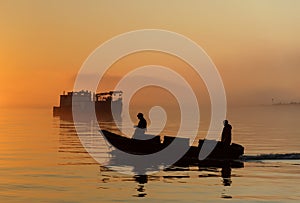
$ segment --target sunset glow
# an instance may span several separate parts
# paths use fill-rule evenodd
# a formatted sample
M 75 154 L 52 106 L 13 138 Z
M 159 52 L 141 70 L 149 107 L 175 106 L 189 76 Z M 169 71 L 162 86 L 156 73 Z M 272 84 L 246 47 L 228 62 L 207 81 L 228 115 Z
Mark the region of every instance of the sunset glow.
M 187 36 L 202 46 L 215 63 L 222 77 L 224 82 L 229 104 L 265 104 L 270 102 L 272 98 L 285 101 L 300 100 L 299 91 L 300 85 L 298 81 L 299 72 L 300 30 L 299 23 L 300 1 L 260 1 L 222 1 L 217 3 L 208 1 L 172 1 L 171 6 L 168 2 L 154 1 L 132 1 L 128 3 L 121 1 L 117 4 L 107 1 L 91 1 L 86 5 L 79 1 L 18 1 L 18 3 L 11 1 L 1 1 L 0 6 L 1 31 L 0 36 L 0 75 L 1 106 L 51 106 L 58 102 L 58 95 L 64 90 L 68 91 L 72 90 L 75 77 L 82 64 L 91 52 L 102 43 L 119 34 L 132 30 L 150 28 L 170 30 Z M 120 77 L 130 69 L 135 68 L 142 64 L 163 64 L 167 62 L 175 69 L 181 71 L 186 68 L 176 61 L 170 62 L 163 56 L 149 58 L 145 53 L 144 56 L 129 60 L 125 58 L 118 62 L 120 66 L 111 69 L 110 75 Z M 107 87 L 101 89 L 111 88 L 110 82 L 106 82 Z

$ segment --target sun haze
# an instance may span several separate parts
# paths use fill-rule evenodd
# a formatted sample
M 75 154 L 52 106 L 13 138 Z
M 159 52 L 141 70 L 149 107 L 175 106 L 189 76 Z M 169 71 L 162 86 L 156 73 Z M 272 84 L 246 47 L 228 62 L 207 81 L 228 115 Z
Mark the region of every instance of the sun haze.
M 265 104 L 270 103 L 272 98 L 282 101 L 300 101 L 299 88 L 300 63 L 299 59 L 300 47 L 300 2 L 292 0 L 280 1 L 262 1 L 258 0 L 246 1 L 184 1 L 174 0 L 171 4 L 167 1 L 120 1 L 116 4 L 112 1 L 90 1 L 86 4 L 82 1 L 32 1 L 0 1 L 0 22 L 1 26 L 0 39 L 0 89 L 1 93 L 0 106 L 9 107 L 29 106 L 34 107 L 51 107 L 58 104 L 59 96 L 64 90 L 68 91 L 72 90 L 75 78 L 81 66 L 91 52 L 102 43 L 117 35 L 130 31 L 149 28 L 169 30 L 184 35 L 199 44 L 207 53 L 216 65 L 223 80 L 229 105 L 242 105 Z M 100 85 L 98 90 L 106 90 L 112 88 L 122 76 L 129 71 L 142 65 L 157 64 L 168 66 L 183 75 L 187 79 L 198 95 L 207 101 L 208 95 L 200 78 L 189 69 L 187 64 L 174 57 L 156 53 L 138 53 L 121 59 L 113 65 Z

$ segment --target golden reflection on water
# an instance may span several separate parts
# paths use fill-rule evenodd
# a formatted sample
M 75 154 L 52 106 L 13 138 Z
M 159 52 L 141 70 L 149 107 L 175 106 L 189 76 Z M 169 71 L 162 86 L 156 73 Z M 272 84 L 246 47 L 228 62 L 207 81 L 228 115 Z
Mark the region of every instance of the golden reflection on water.
M 198 167 L 178 168 L 174 170 L 165 170 L 145 177 L 131 176 L 118 173 L 103 167 L 93 160 L 82 146 L 74 129 L 74 124 L 52 117 L 51 109 L 1 109 L 0 120 L 0 202 L 59 202 L 63 201 L 74 202 L 114 202 L 118 201 L 131 202 L 138 201 L 138 199 L 181 202 L 217 201 L 223 198 L 231 198 L 238 201 L 254 202 L 258 200 L 274 200 L 283 201 L 287 199 L 298 201 L 300 197 L 298 189 L 299 172 L 300 160 L 245 162 L 245 168 L 216 168 Z M 241 116 L 233 115 L 231 119 L 235 128 L 234 140 L 247 146 L 246 152 L 258 153 L 260 149 L 267 153 L 278 148 L 278 152 L 287 151 L 296 152 L 299 136 L 295 137 L 300 129 L 292 127 L 288 133 L 284 133 L 291 140 L 283 140 L 289 146 L 288 150 L 275 140 L 255 146 L 255 140 L 262 140 L 261 133 L 262 129 L 271 127 L 267 121 L 264 127 L 255 126 L 259 121 L 260 116 L 252 120 L 242 121 Z M 289 131 L 284 125 L 291 127 L 289 117 L 280 118 L 281 125 L 277 127 L 277 131 L 265 133 L 266 137 L 271 134 L 275 137 L 280 137 L 280 128 L 284 132 Z M 253 133 L 249 136 L 249 132 L 259 132 L 257 136 Z M 295 115 L 290 113 L 291 117 L 298 115 L 295 111 Z M 101 123 L 109 127 L 110 123 Z M 274 117 L 273 111 L 269 117 Z M 234 122 L 235 118 L 240 122 Z

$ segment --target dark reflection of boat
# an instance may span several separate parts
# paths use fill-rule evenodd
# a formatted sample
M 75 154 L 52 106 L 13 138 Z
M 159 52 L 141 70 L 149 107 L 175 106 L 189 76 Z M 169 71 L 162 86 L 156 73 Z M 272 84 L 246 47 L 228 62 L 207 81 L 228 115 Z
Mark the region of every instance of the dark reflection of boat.
M 228 194 L 228 192 L 226 188 L 232 184 L 231 173 L 232 169 L 231 164 L 230 162 L 226 163 L 222 166 L 221 172 L 222 182 L 224 186 L 221 196 L 221 198 L 230 199 L 232 198 L 232 196 Z
M 221 175 L 223 179 L 223 185 L 226 186 L 230 186 L 232 182 L 231 179 L 231 167 L 228 167 L 224 166 L 223 168 L 222 166 Z
M 216 146 L 210 154 L 205 160 L 199 161 L 198 156 L 201 148 L 203 144 L 204 140 L 199 140 L 198 146 L 190 146 L 189 150 L 186 153 L 175 165 L 195 165 L 200 164 L 204 166 L 221 166 L 229 161 L 234 162 L 231 164 L 239 164 L 233 160 L 238 160 L 240 156 L 244 154 L 244 147 L 238 144 L 231 144 L 229 148 L 224 147 L 223 143 L 216 141 L 209 141 L 212 142 L 217 142 Z M 124 152 L 137 155 L 142 155 L 151 154 L 159 151 L 167 147 L 175 138 L 175 137 L 164 136 L 163 142 L 161 142 L 160 136 L 154 136 L 150 139 L 146 140 L 140 140 L 124 137 L 108 131 L 102 129 L 102 133 L 110 145 Z M 118 152 L 113 153 L 114 157 L 116 161 L 122 165 L 128 163 L 128 159 L 123 162 L 121 157 L 118 161 Z M 189 145 L 189 138 L 177 138 L 182 144 Z
M 134 179 L 138 184 L 137 189 L 138 195 L 134 195 L 134 196 L 139 197 L 145 197 L 147 195 L 145 187 L 145 185 L 148 181 L 148 176 L 146 175 L 136 175 L 135 174 Z
M 202 179 L 210 178 L 216 180 L 219 184 L 219 178 L 223 179 L 222 180 L 223 189 L 221 194 L 221 198 L 233 198 L 230 194 L 230 187 L 228 187 L 232 185 L 232 168 L 243 168 L 244 166 L 242 161 L 239 165 L 236 164 L 232 165 L 232 161 L 224 161 L 223 164 L 218 167 L 211 167 L 197 166 L 199 167 L 191 166 L 187 167 L 177 166 L 173 166 L 157 173 L 150 175 L 138 175 L 128 176 L 120 175 L 114 171 L 110 170 L 106 167 L 100 166 L 101 177 L 101 181 L 103 184 L 107 184 L 107 182 L 124 181 L 133 181 L 137 183 L 135 187 L 136 193 L 131 196 L 142 198 L 150 194 L 149 193 L 150 183 L 156 182 L 179 183 L 187 183 L 193 179 L 197 178 Z

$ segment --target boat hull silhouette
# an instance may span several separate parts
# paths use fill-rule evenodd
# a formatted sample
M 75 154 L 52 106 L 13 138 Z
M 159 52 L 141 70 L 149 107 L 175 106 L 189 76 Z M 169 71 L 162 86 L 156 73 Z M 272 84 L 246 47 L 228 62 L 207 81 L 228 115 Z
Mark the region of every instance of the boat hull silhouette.
M 198 158 L 201 148 L 203 144 L 204 140 L 199 140 L 198 146 L 189 146 L 189 150 L 177 161 L 175 165 L 192 165 L 197 164 L 210 165 L 212 166 L 217 165 L 221 165 L 226 162 L 226 163 L 230 162 L 234 160 L 238 160 L 244 153 L 244 147 L 238 144 L 234 143 L 227 147 L 220 142 L 219 141 L 209 140 L 209 142 L 216 142 L 215 148 L 213 150 L 207 157 L 205 160 L 199 160 Z M 130 138 L 125 137 L 102 129 L 102 133 L 109 145 L 119 150 L 130 154 L 141 155 L 156 153 L 170 145 L 175 138 L 176 137 L 164 136 L 163 143 L 160 136 L 144 135 L 147 136 L 151 136 L 151 138 L 146 140 L 141 140 Z M 176 138 L 184 145 L 189 145 L 189 138 Z M 113 154 L 117 156 L 116 153 Z

